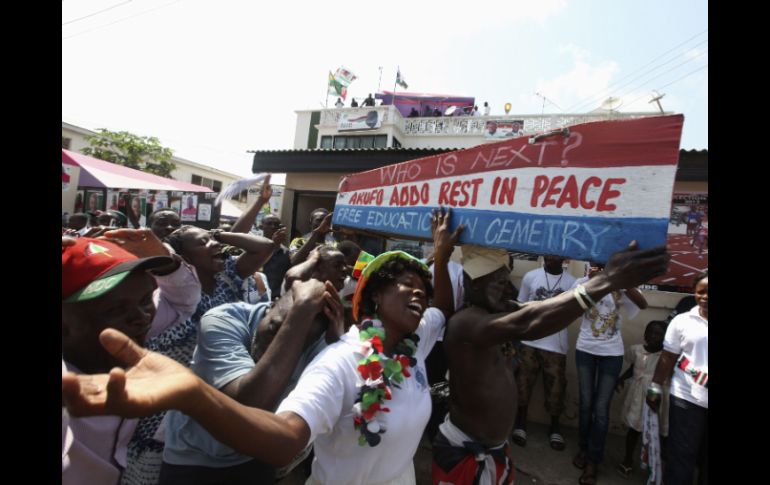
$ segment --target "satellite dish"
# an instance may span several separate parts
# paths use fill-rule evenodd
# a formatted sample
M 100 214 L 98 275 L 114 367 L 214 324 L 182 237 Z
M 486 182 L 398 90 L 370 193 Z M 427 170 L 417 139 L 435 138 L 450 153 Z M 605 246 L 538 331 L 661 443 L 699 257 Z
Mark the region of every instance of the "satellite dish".
M 452 116 L 455 111 L 457 110 L 457 106 L 451 106 L 447 108 L 444 113 L 445 116 Z
M 623 101 L 621 98 L 613 97 L 609 97 L 601 104 L 600 108 L 604 110 L 611 111 L 617 110 L 623 103 Z

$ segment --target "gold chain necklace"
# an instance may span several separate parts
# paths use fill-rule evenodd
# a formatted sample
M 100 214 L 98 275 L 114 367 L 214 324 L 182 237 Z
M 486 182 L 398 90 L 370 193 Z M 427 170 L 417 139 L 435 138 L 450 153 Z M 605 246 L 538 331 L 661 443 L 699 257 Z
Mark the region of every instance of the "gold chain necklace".
M 621 297 L 620 291 L 614 291 L 611 293 L 613 301 L 613 310 L 608 314 L 606 316 L 599 313 L 598 309 L 598 305 L 591 308 L 589 314 L 592 321 L 591 326 L 592 333 L 594 337 L 598 337 L 606 332 L 608 328 L 615 328 L 615 325 L 618 319 L 618 302 Z M 601 317 L 603 323 L 598 329 L 596 325 Z

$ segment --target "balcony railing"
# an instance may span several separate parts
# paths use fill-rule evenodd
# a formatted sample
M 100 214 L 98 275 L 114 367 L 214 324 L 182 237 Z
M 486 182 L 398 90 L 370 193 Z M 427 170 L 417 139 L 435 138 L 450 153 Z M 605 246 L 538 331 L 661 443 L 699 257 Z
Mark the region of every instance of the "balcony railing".
M 346 113 L 350 115 L 361 115 L 373 110 L 378 111 L 384 125 L 393 124 L 405 135 L 412 136 L 477 136 L 484 135 L 487 121 L 523 121 L 524 134 L 531 134 L 551 130 L 582 123 L 612 119 L 629 119 L 661 115 L 654 112 L 632 112 L 628 113 L 618 112 L 567 114 L 521 115 L 501 115 L 481 117 L 463 116 L 429 117 L 405 118 L 392 106 L 327 109 L 322 110 L 319 127 L 332 128 L 338 125 L 341 114 Z

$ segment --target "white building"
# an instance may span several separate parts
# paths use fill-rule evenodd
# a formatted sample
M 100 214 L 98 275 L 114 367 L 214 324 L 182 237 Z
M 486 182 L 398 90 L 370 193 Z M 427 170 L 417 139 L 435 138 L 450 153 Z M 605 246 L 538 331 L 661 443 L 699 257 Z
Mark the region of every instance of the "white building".
M 171 173 L 171 179 L 208 187 L 217 192 L 232 182 L 240 179 L 240 176 L 172 155 L 171 161 L 176 165 L 176 169 Z M 85 137 L 97 135 L 99 133 L 62 121 L 62 148 L 81 153 L 83 149 L 90 146 Z

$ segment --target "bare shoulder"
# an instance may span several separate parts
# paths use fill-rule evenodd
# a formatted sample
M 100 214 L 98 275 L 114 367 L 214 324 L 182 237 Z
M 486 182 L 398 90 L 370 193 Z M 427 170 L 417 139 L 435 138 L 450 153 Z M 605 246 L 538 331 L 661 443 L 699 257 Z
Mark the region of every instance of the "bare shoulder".
M 472 306 L 463 309 L 453 315 L 447 324 L 445 340 L 464 340 L 472 333 L 473 327 L 479 323 L 481 319 L 488 318 L 489 314 L 487 311 L 477 307 Z

